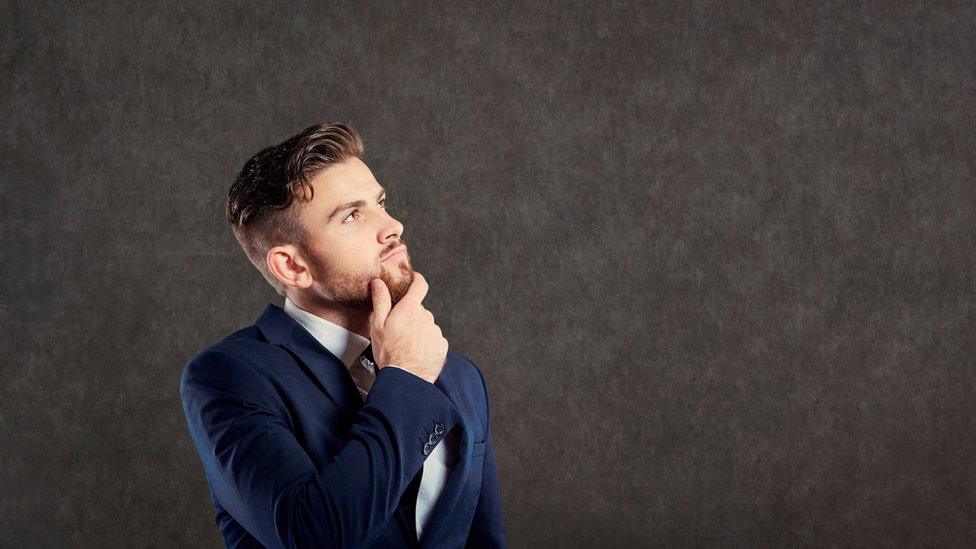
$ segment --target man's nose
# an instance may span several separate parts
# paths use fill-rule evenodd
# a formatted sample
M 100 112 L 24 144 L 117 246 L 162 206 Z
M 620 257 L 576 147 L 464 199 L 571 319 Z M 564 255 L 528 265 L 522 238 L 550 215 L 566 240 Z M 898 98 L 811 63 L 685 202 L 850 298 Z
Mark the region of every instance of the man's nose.
M 404 225 L 391 215 L 386 214 L 386 219 L 380 234 L 380 241 L 383 243 L 387 242 L 391 236 L 395 236 L 398 240 L 403 233 L 404 229 Z

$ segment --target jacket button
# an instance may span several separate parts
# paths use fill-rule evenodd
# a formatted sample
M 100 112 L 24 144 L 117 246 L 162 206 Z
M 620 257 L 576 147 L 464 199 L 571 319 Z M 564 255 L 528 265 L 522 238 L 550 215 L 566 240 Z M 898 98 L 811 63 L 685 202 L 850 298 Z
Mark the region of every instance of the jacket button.
M 433 444 L 436 440 L 436 436 L 434 434 L 430 434 L 432 435 L 429 435 L 428 442 L 429 444 Z
M 424 455 L 428 455 L 429 454 L 431 450 L 431 446 L 429 443 L 425 443 L 423 450 Z
M 443 424 L 439 422 L 435 424 L 434 429 L 434 434 L 439 435 L 443 434 L 444 430 Z

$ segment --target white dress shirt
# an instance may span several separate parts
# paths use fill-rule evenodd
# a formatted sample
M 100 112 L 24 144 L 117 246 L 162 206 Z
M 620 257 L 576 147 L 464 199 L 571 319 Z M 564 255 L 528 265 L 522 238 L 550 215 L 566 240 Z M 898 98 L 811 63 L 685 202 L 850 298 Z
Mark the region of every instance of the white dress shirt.
M 442 439 L 425 459 L 416 505 L 416 531 L 419 538 L 433 508 L 458 460 L 458 448 L 457 431 L 453 430 Z M 302 326 L 324 347 L 341 361 L 348 370 L 357 365 L 357 360 L 369 344 L 370 340 L 337 324 L 333 323 L 299 307 L 286 297 L 283 309 L 292 318 Z M 363 399 L 368 395 L 368 388 L 364 387 L 352 376 Z

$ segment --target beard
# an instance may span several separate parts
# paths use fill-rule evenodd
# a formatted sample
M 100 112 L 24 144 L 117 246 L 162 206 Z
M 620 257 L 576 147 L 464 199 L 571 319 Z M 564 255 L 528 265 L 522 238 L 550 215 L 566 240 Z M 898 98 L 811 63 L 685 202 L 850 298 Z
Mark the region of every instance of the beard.
M 391 299 L 391 308 L 395 306 L 406 294 L 413 281 L 413 271 L 408 252 L 386 264 L 380 263 L 378 270 L 353 272 L 339 270 L 325 261 L 311 249 L 305 249 L 306 253 L 316 265 L 316 282 L 313 284 L 315 299 L 323 304 L 361 310 L 372 311 L 373 307 L 371 291 L 369 285 L 372 279 L 379 278 L 387 285 Z M 399 244 L 403 244 L 402 238 Z

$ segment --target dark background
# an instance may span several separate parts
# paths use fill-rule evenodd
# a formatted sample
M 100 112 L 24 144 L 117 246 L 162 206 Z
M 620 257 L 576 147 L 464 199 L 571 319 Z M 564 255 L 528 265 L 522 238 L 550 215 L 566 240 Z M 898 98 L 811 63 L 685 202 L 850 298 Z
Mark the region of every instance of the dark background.
M 507 526 L 513 547 L 872 545 L 972 546 L 976 541 L 976 387 L 974 321 L 976 8 L 970 3 L 612 3 L 495 5 L 419 3 L 140 5 L 9 2 L 2 4 L 2 153 L 0 222 L 2 375 L 0 394 L 0 546 L 220 547 L 202 466 L 187 433 L 177 387 L 182 367 L 199 349 L 254 321 L 268 302 L 283 303 L 247 260 L 222 216 L 231 179 L 251 154 L 319 121 L 348 121 L 365 136 L 367 163 L 390 192 L 393 213 L 403 221 L 415 266 L 431 283 L 427 300 L 453 349 L 471 358 L 487 376 Z

